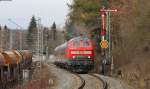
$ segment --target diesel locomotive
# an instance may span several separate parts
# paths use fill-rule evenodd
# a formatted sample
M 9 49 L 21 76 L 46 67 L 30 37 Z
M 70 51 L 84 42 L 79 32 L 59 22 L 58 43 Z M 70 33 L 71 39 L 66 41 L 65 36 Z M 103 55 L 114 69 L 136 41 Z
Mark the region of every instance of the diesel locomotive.
M 64 52 L 65 53 L 64 60 L 60 62 L 56 61 L 58 62 L 55 62 L 56 65 L 60 65 L 61 63 L 61 67 L 63 63 L 64 64 L 63 67 L 65 66 L 68 69 L 74 72 L 87 72 L 91 70 L 94 66 L 94 48 L 92 40 L 91 41 L 88 37 L 84 36 L 81 36 L 73 38 L 72 39 L 65 43 L 59 46 L 54 50 L 58 53 Z

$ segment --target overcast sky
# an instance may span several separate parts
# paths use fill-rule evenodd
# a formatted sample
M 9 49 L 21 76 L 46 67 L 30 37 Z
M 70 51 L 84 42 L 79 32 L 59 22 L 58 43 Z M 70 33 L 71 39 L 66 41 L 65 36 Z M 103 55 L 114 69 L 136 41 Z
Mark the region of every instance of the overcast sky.
M 66 17 L 69 11 L 67 6 L 66 4 L 71 2 L 71 0 L 12 0 L 11 2 L 1 1 L 0 2 L 0 23 L 2 26 L 6 24 L 8 27 L 12 28 L 16 28 L 16 25 L 13 24 L 8 21 L 8 19 L 11 19 L 24 28 L 27 28 L 29 24 L 30 18 L 34 15 L 36 17 L 41 17 L 42 21 L 42 24 L 46 26 L 50 27 L 53 22 L 55 21 L 57 25 L 63 25 L 65 23 Z

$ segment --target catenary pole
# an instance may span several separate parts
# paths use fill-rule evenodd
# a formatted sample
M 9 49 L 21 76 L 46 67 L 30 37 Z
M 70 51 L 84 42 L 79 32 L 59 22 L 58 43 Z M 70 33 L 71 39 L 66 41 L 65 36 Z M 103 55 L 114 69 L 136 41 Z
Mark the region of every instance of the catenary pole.
M 11 19 L 8 19 L 8 21 L 17 26 L 20 30 L 19 34 L 20 32 L 20 42 L 19 49 L 22 50 L 22 44 L 23 46 L 22 41 L 22 33 L 21 29 L 23 29 L 22 26 L 21 26 Z

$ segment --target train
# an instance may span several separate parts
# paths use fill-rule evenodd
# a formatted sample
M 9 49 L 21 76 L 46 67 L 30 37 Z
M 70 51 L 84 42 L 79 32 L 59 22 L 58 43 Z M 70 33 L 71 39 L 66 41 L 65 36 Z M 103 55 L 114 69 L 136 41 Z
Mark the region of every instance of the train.
M 18 80 L 22 79 L 23 70 L 28 69 L 30 69 L 32 65 L 32 52 L 29 50 L 12 50 L 10 51 L 6 51 L 0 52 L 0 89 L 7 89 L 9 85 L 10 84 L 11 84 L 17 81 Z
M 94 55 L 94 48 L 92 40 L 91 40 L 86 36 L 77 36 L 79 37 L 75 37 L 61 45 L 55 48 L 55 53 L 58 54 L 65 53 L 64 56 L 64 60 L 62 61 L 55 61 L 55 65 L 63 67 L 68 69 L 74 72 L 78 72 L 78 73 L 82 72 L 86 72 L 86 73 L 93 69 L 94 65 L 94 60 L 95 62 Z

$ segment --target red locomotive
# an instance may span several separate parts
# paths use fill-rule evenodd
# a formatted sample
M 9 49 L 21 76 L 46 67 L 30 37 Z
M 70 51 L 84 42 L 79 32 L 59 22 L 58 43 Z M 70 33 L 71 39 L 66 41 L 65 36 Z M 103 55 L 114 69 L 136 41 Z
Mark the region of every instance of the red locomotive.
M 65 59 L 68 61 L 65 61 L 65 67 L 67 64 L 67 67 L 71 70 L 75 72 L 87 72 L 93 68 L 94 64 L 94 49 L 92 41 L 87 37 L 81 36 L 77 37 L 76 37 L 70 40 L 64 44 L 58 47 L 57 47 L 55 51 L 61 51 L 58 49 L 62 49 L 64 50 L 65 48 Z

